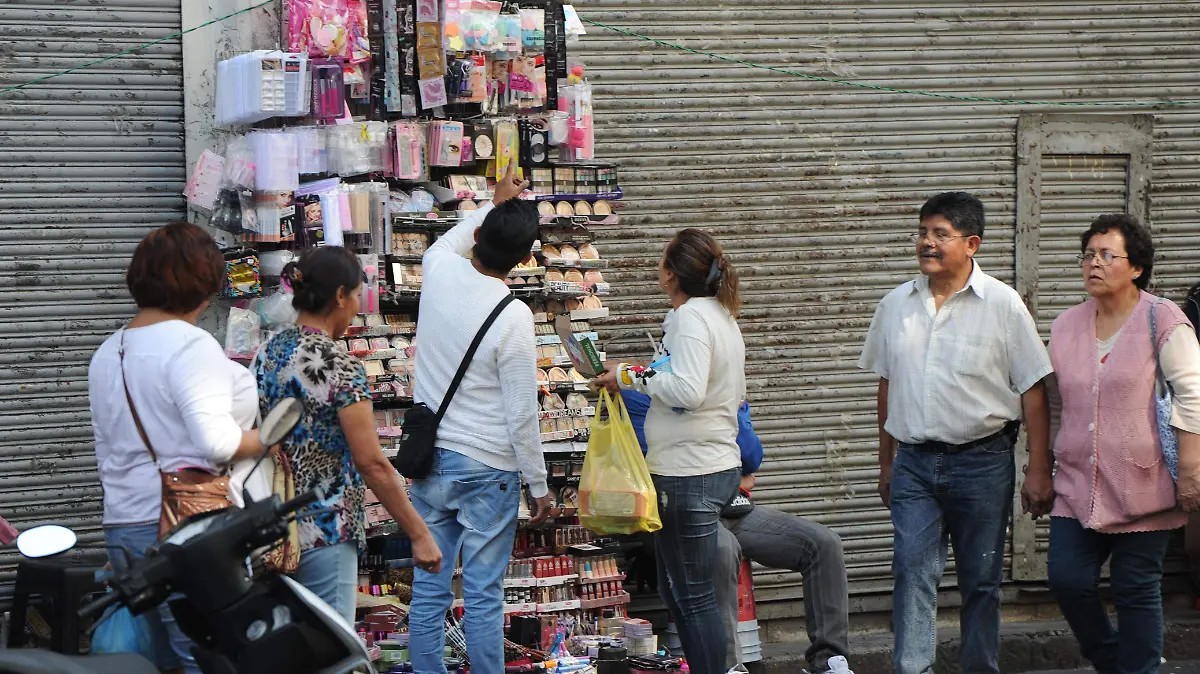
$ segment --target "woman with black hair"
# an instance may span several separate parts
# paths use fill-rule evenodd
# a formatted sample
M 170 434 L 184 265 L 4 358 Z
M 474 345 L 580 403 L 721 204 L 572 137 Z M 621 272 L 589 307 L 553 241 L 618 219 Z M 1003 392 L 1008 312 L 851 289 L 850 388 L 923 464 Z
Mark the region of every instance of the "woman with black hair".
M 676 620 L 690 669 L 697 674 L 725 674 L 728 641 L 715 596 L 719 517 L 722 508 L 733 499 L 741 478 L 741 453 L 737 442 L 739 409 L 746 395 L 744 342 L 736 320 L 740 307 L 737 272 L 714 238 L 697 228 L 680 231 L 667 246 L 659 268 L 659 283 L 673 307 L 670 330 L 664 329 L 664 345 L 670 357 L 670 366 L 643 368 L 622 364 L 593 382 L 613 390 L 635 390 L 652 397 L 644 426 L 648 449 L 646 460 L 658 495 L 662 529 L 654 534 L 659 574 L 659 591 Z
M 1154 246 L 1148 230 L 1131 215 L 1100 215 L 1081 236 L 1079 262 L 1089 300 L 1064 312 L 1053 323 L 1049 350 L 1061 403 L 1061 422 L 1053 446 L 1057 467 L 1052 481 L 1056 497 L 1051 515 L 1048 582 L 1085 655 L 1100 673 L 1149 674 L 1159 670 L 1163 636 L 1161 585 L 1164 556 L 1173 531 L 1185 524 L 1187 512 L 1200 509 L 1200 346 L 1180 307 L 1146 292 L 1154 265 Z M 1178 441 L 1178 481 L 1172 479 L 1160 440 L 1160 425 L 1172 425 Z M 1158 415 L 1155 395 L 1157 364 L 1175 394 L 1169 419 Z M 1115 630 L 1099 593 L 1101 566 L 1110 561 L 1111 583 L 1118 623 Z
M 283 398 L 292 397 L 304 402 L 304 418 L 281 446 L 293 468 L 297 492 L 321 488 L 325 497 L 315 506 L 320 514 L 300 520 L 301 560 L 294 577 L 352 623 L 355 615 L 358 553 L 365 545 L 364 490 L 369 487 L 413 541 L 413 557 L 417 567 L 435 572 L 441 567 L 442 554 L 425 524 L 412 507 L 400 479 L 380 448 L 367 379 L 362 363 L 336 346 L 334 340 L 343 336 L 359 309 L 359 295 L 364 276 L 356 255 L 342 247 L 328 246 L 307 251 L 284 269 L 284 277 L 294 290 L 293 307 L 300 313 L 295 325 L 276 334 L 262 347 L 252 367 L 259 385 L 260 407 L 264 413 Z

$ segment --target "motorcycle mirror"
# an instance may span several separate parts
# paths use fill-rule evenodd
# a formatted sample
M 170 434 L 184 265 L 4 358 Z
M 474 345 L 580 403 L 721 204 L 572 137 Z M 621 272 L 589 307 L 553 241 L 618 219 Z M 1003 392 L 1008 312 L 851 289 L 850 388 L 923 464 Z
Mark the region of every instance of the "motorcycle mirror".
M 70 529 L 57 525 L 44 525 L 24 531 L 18 536 L 16 544 L 20 553 L 27 558 L 41 558 L 56 555 L 69 550 L 74 547 L 77 541 L 77 535 Z
M 296 398 L 284 398 L 267 413 L 259 427 L 260 438 L 264 445 L 270 447 L 279 443 L 294 429 L 301 419 L 303 406 Z

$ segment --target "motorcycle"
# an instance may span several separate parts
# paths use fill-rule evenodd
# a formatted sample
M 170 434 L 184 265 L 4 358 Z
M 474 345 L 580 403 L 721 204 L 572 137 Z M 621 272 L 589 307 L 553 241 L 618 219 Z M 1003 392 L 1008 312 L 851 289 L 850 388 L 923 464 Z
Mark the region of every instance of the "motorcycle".
M 266 571 L 255 571 L 256 551 L 270 548 L 286 536 L 290 521 L 315 514 L 309 507 L 321 499 L 320 491 L 310 491 L 284 503 L 278 496 L 256 501 L 244 493 L 246 505 L 201 514 L 188 519 L 124 571 L 107 575 L 108 592 L 79 610 L 80 617 L 93 617 L 118 604 L 138 616 L 167 601 L 179 627 L 194 642 L 193 655 L 204 674 L 347 674 L 354 671 L 375 674 L 367 649 L 352 627 L 326 603 L 291 578 Z M 0 650 L 0 674 L 156 674 L 158 667 L 138 654 L 68 656 L 41 649 Z M 49 525 L 26 530 L 17 539 L 18 550 L 27 558 L 50 557 L 74 548 L 77 536 L 68 528 Z M 259 427 L 265 445 L 277 445 L 298 424 L 303 408 L 297 400 L 287 398 L 269 412 Z

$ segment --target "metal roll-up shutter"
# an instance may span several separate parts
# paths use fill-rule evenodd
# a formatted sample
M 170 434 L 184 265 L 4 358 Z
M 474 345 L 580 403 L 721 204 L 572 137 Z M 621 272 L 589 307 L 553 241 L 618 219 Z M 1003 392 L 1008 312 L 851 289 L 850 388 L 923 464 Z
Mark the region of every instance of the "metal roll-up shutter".
M 124 287 L 124 271 L 136 242 L 151 228 L 183 216 L 184 162 L 182 56 L 180 41 L 176 39 L 0 96 L 0 418 L 0 514 L 19 528 L 48 522 L 76 528 L 85 544 L 99 541 L 101 511 L 87 396 L 87 365 L 97 345 L 131 316 L 134 308 Z M 112 2 L 11 0 L 0 5 L 0 88 L 26 82 L 161 38 L 180 29 L 180 3 L 151 0 L 116 0 Z M 0 553 L 0 597 L 10 597 L 16 554 L 10 547 Z
M 657 287 L 654 266 L 669 236 L 684 226 L 705 227 L 722 241 L 741 271 L 746 304 L 742 321 L 755 423 L 766 445 L 766 457 L 755 500 L 824 523 L 844 540 L 854 611 L 886 609 L 891 589 L 891 524 L 876 495 L 875 378 L 855 368 L 873 311 L 882 295 L 918 272 L 908 236 L 923 200 L 940 191 L 967 190 L 983 198 L 988 210 L 987 232 L 979 260 L 984 270 L 1015 286 L 1016 125 L 1022 111 L 1062 112 L 1062 107 L 947 100 L 846 86 L 716 60 L 590 25 L 577 52 L 595 89 L 597 157 L 619 161 L 626 201 L 620 226 L 601 233 L 602 254 L 615 261 L 613 317 L 602 326 L 612 355 L 644 356 L 644 330 L 656 329 L 668 304 Z M 784 7 L 776 3 L 733 4 L 706 0 L 593 0 L 578 8 L 585 19 L 727 57 L 837 79 L 961 96 L 1092 102 L 1097 106 L 1071 112 L 1129 112 L 1105 102 L 1133 99 L 1193 99 L 1200 73 L 1191 65 L 1200 54 L 1200 17 L 1188 2 L 1015 4 L 823 2 Z M 1200 206 L 1200 139 L 1195 108 L 1156 109 L 1151 213 L 1162 260 L 1158 286 L 1174 298 L 1200 273 L 1197 234 Z M 760 618 L 801 616 L 799 575 L 759 569 L 755 576 Z M 943 586 L 955 582 L 950 568 Z
M 1186 112 L 1156 115 L 1151 192 L 1151 227 L 1156 249 L 1156 261 L 1152 283 L 1154 290 L 1175 301 L 1182 301 L 1188 288 L 1200 281 L 1200 110 L 1193 108 Z M 1193 46 L 1191 52 L 1194 56 L 1199 49 Z
M 1049 341 L 1051 323 L 1064 311 L 1088 298 L 1077 257 L 1080 236 L 1097 216 L 1104 213 L 1124 213 L 1127 209 L 1129 156 L 1123 155 L 1043 155 L 1042 160 L 1038 268 L 1038 310 L 1036 318 L 1040 335 L 1044 341 Z M 1043 560 L 1049 548 L 1049 518 L 1043 518 L 1035 525 L 1036 554 Z M 1058 410 L 1052 408 L 1051 429 L 1055 433 L 1059 426 Z M 1037 578 L 1046 578 L 1045 568 L 1039 564 L 1032 575 Z
M 1062 312 L 1088 298 L 1077 258 L 1081 235 L 1100 213 L 1126 213 L 1128 193 L 1127 184 L 1129 157 L 1124 155 L 1043 155 L 1039 255 L 1038 314 L 1036 318 L 1039 331 L 1044 341 L 1049 341 L 1051 324 Z

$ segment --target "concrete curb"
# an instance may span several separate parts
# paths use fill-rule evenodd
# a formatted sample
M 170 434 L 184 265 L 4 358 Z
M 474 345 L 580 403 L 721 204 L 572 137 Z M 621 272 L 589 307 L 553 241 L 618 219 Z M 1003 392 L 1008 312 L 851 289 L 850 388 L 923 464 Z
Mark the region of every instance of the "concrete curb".
M 1001 633 L 1000 671 L 1005 674 L 1054 670 L 1069 670 L 1091 666 L 1081 656 L 1077 643 L 1065 622 L 1021 622 L 1004 624 Z M 850 664 L 856 674 L 888 674 L 892 672 L 892 636 L 889 632 L 852 635 Z M 1164 657 L 1169 661 L 1200 659 L 1200 619 L 1194 615 L 1184 617 L 1167 617 L 1164 639 Z M 763 670 L 767 674 L 799 674 L 806 665 L 803 655 L 808 643 L 763 644 Z M 957 628 L 939 630 L 935 674 L 961 674 L 957 659 L 960 640 Z

